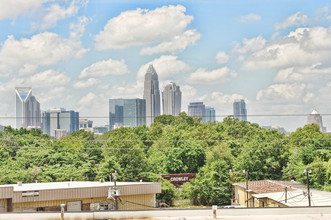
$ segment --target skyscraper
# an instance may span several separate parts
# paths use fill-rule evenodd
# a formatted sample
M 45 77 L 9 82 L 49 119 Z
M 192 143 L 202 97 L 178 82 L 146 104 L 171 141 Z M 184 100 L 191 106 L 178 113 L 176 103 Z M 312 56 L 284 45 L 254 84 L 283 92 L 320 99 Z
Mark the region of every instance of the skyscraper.
M 204 122 L 208 122 L 208 121 L 212 122 L 216 120 L 215 109 L 209 106 L 208 105 L 205 109 L 205 116 L 204 120 L 205 118 Z
M 319 125 L 320 129 L 320 131 L 325 132 L 326 132 L 326 128 L 324 127 L 323 126 L 322 117 L 316 109 L 314 109 L 307 117 L 307 124 L 315 124 Z
M 32 96 L 32 91 L 31 87 L 17 87 L 15 88 L 16 100 L 16 127 L 17 129 L 22 128 L 20 127 L 26 128 L 30 126 L 35 127 L 41 127 L 41 123 L 40 116 L 41 118 L 40 109 L 40 104 L 34 96 Z
M 144 98 L 146 101 L 146 123 L 149 127 L 152 124 L 155 117 L 160 115 L 160 96 L 159 85 L 158 76 L 152 64 L 150 64 L 147 71 L 145 75 L 143 100 Z
M 109 99 L 109 130 L 112 130 L 118 128 L 122 126 L 127 127 L 134 127 L 146 124 L 146 101 L 143 99 Z
M 204 106 L 203 102 L 191 102 L 188 107 L 188 116 L 197 117 L 202 117 L 202 122 L 204 122 L 205 118 L 204 120 L 205 112 L 205 104 Z
M 170 82 L 169 84 L 165 86 L 164 90 L 162 93 L 163 115 L 164 114 L 169 115 L 178 116 L 181 111 L 181 96 L 182 94 L 180 90 L 180 87 L 175 84 L 174 82 Z
M 65 130 L 65 134 L 70 133 L 74 131 L 79 130 L 79 112 L 76 112 L 72 110 L 68 111 L 62 108 L 58 108 L 60 109 L 52 109 L 43 113 L 43 132 L 52 136 L 56 136 L 56 132 L 59 130 Z
M 234 118 L 238 118 L 240 122 L 241 121 L 247 121 L 247 111 L 245 102 L 242 98 L 241 100 L 235 100 L 233 104 L 233 116 Z

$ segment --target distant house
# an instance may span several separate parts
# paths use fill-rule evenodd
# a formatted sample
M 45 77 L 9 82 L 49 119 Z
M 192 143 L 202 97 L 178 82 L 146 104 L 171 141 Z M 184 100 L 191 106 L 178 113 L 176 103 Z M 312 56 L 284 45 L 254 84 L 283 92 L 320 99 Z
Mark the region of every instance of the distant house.
M 114 210 L 116 206 L 114 196 L 116 194 L 118 210 L 127 210 L 150 209 L 156 206 L 156 193 L 161 193 L 161 183 L 153 182 L 117 182 L 117 190 L 114 190 L 114 183 L 102 181 L 98 182 L 78 181 L 71 181 L 67 182 L 33 183 L 23 183 L 4 185 L 0 185 L 0 213 L 7 212 L 25 212 L 48 211 L 60 211 L 60 204 L 65 204 L 65 211 L 86 211 L 109 210 Z
M 309 202 L 308 201 L 307 186 L 295 181 L 287 181 L 265 180 L 259 181 L 249 181 L 248 184 L 248 191 L 246 187 L 246 182 L 233 183 L 235 193 L 234 199 L 236 204 L 244 206 L 253 207 L 299 207 L 308 206 Z M 331 192 L 319 191 L 314 189 L 310 189 L 311 197 L 311 206 L 331 206 Z M 247 191 L 248 193 L 248 199 L 247 196 Z

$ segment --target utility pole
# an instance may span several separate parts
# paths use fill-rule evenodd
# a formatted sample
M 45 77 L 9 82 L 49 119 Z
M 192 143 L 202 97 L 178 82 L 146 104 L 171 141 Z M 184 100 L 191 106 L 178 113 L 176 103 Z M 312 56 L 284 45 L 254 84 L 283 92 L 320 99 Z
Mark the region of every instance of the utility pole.
M 287 187 L 285 187 L 285 203 L 287 203 Z
M 304 173 L 306 173 L 307 183 L 308 200 L 309 208 L 311 205 L 310 190 L 309 185 L 309 173 L 312 173 L 312 170 L 310 168 L 306 168 L 303 172 Z
M 116 194 L 117 191 L 117 187 L 116 182 L 117 178 L 116 174 L 117 176 L 117 172 L 115 169 L 115 173 L 112 173 L 113 179 L 114 179 L 114 183 L 115 197 L 115 210 L 118 210 L 117 193 Z
M 243 170 L 243 173 L 246 174 L 246 206 L 248 209 L 248 199 L 249 195 L 248 190 L 248 171 Z
M 234 183 L 234 170 L 230 169 L 229 172 L 232 173 L 232 204 L 236 203 L 235 202 L 234 193 L 234 185 L 233 187 Z

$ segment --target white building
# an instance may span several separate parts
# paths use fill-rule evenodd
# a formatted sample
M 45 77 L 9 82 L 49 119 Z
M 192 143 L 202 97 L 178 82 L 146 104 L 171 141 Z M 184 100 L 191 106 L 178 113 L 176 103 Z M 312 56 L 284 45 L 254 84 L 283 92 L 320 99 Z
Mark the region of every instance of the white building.
M 315 124 L 319 125 L 320 129 L 320 131 L 325 132 L 326 132 L 326 128 L 324 127 L 323 126 L 322 117 L 315 108 L 307 117 L 307 124 Z
M 181 100 L 182 94 L 180 90 L 180 87 L 173 82 L 170 82 L 169 84 L 165 86 L 164 90 L 162 93 L 162 94 L 163 114 L 168 115 L 178 116 L 181 111 Z

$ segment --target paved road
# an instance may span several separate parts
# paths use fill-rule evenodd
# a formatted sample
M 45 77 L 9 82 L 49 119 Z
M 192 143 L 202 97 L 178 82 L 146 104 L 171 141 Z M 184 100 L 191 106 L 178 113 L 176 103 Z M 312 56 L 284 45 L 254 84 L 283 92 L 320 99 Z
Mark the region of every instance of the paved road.
M 295 219 L 302 220 L 320 220 L 331 219 L 331 207 L 315 207 L 311 208 L 265 208 L 243 209 L 217 209 L 217 219 L 230 220 L 276 220 L 280 219 L 285 220 L 291 220 Z M 151 219 L 159 220 L 163 219 L 170 220 L 182 220 L 213 219 L 212 213 L 212 209 L 193 209 L 189 210 L 185 209 L 181 210 L 165 209 L 160 210 L 146 211 L 121 211 L 113 212 L 88 212 L 66 213 L 64 214 L 65 220 L 73 220 L 84 219 L 88 220 L 97 219 L 99 220 L 104 219 Z M 11 213 L 9 214 L 0 214 L 0 220 L 23 220 L 27 219 L 40 220 L 51 220 L 60 219 L 60 213 Z

